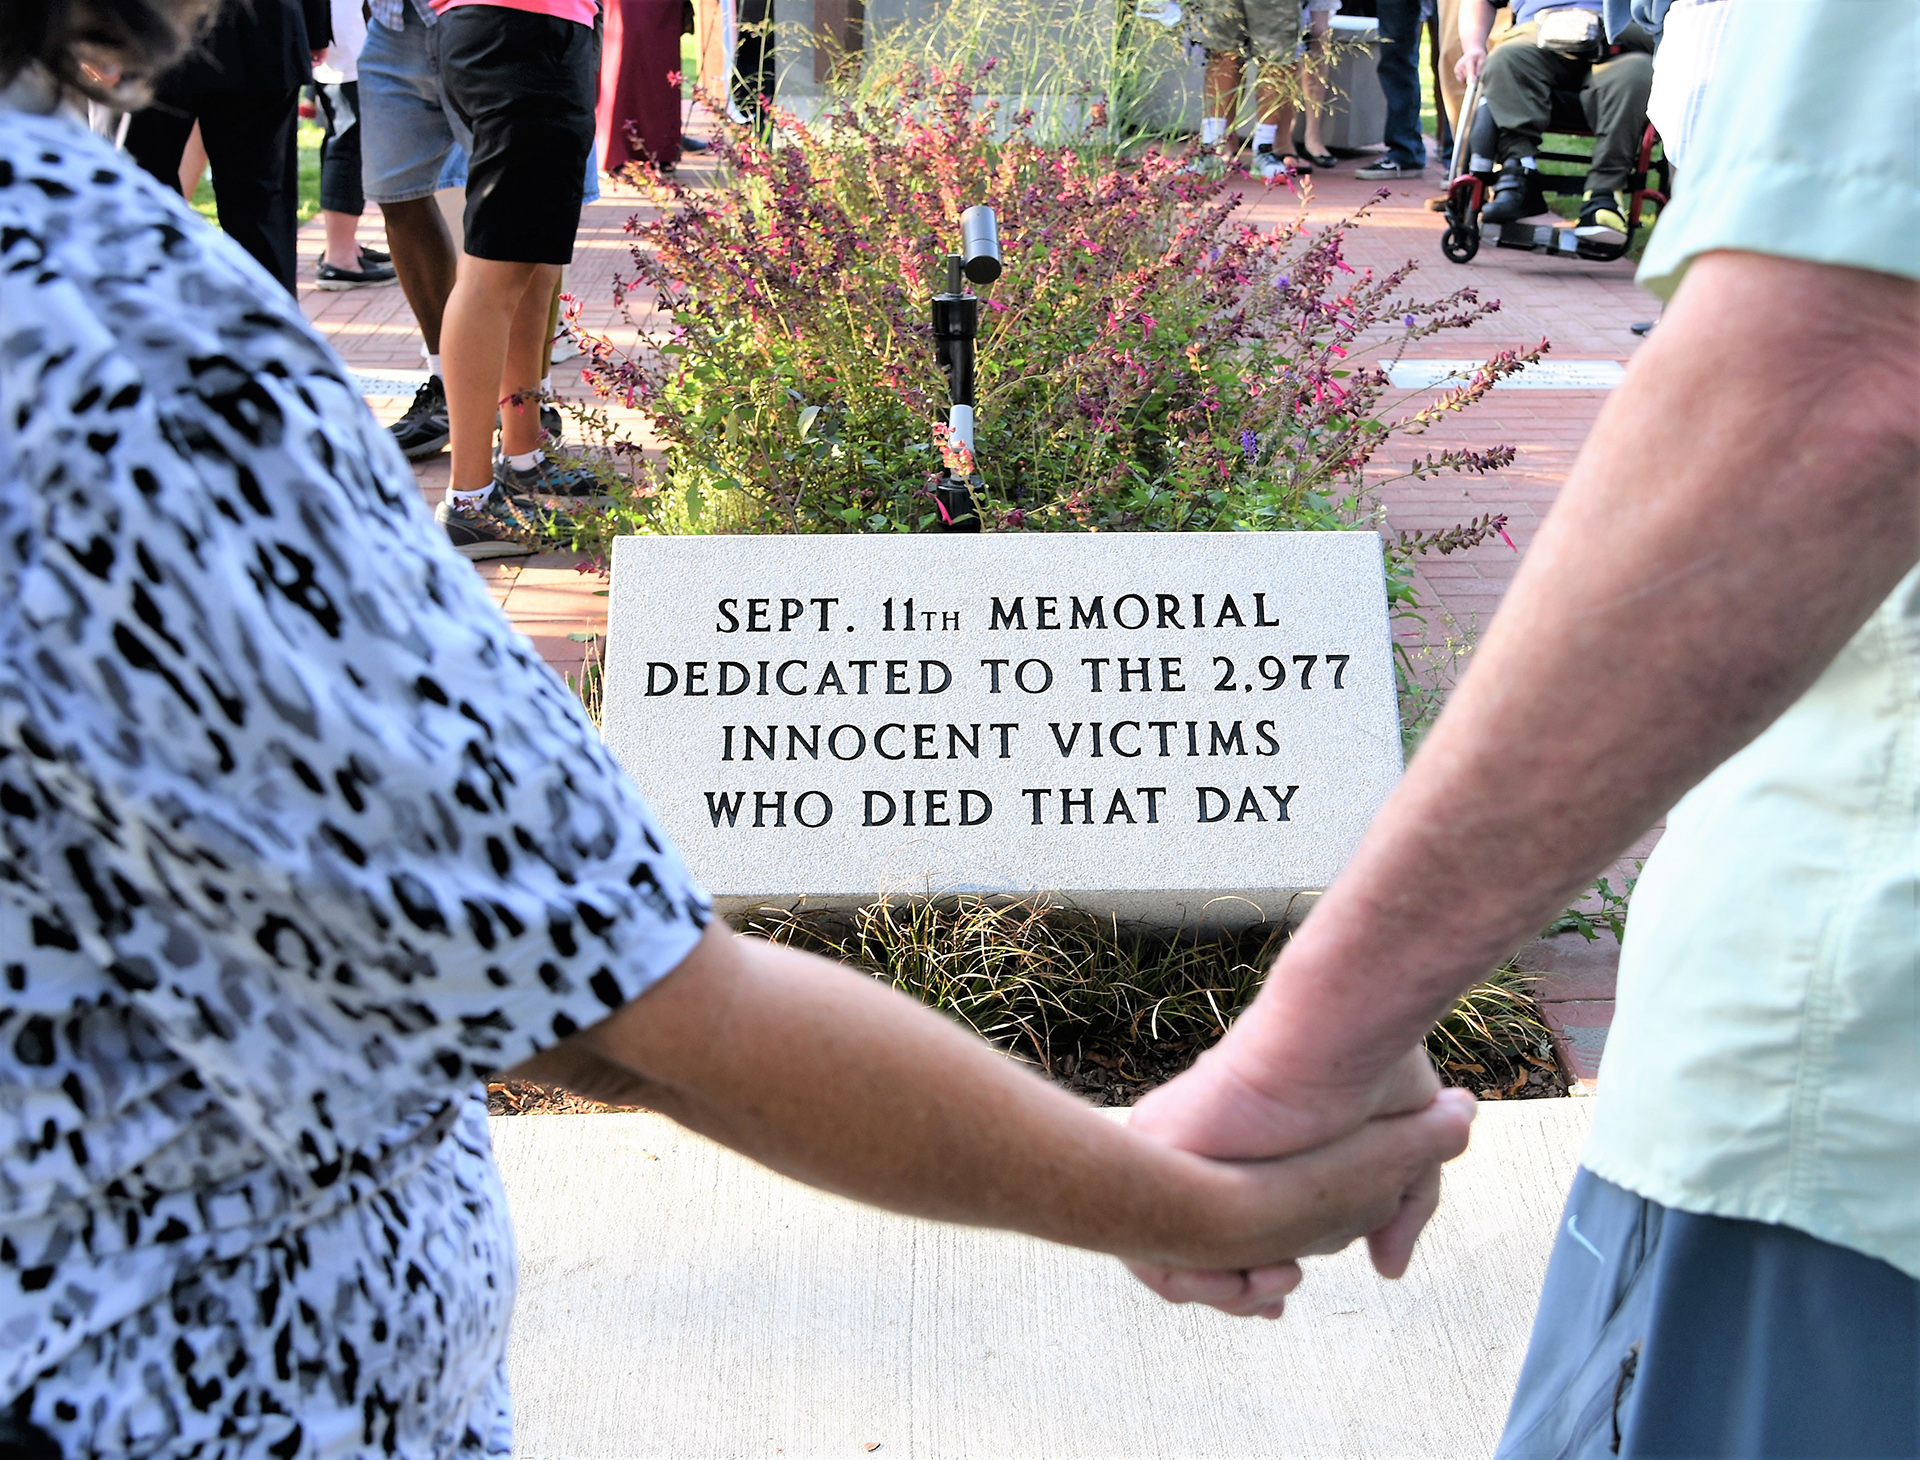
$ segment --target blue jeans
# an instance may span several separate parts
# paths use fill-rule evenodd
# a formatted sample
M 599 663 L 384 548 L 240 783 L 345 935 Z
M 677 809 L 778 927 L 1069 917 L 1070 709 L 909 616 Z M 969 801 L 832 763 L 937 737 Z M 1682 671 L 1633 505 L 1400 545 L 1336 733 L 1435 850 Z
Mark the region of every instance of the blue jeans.
M 1422 0 L 1377 0 L 1381 49 L 1376 71 L 1387 105 L 1385 129 L 1386 157 L 1406 168 L 1422 168 L 1426 162 L 1426 149 L 1420 126 L 1421 92 L 1419 69 Z

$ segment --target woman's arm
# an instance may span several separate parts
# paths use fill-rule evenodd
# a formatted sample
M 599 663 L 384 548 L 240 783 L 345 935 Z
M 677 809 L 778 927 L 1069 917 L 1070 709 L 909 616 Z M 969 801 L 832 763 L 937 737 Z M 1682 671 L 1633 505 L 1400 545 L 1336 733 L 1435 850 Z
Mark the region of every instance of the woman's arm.
M 1335 1249 L 1388 1219 L 1406 1192 L 1465 1147 L 1472 1102 L 1448 1098 L 1417 1114 L 1370 1123 L 1346 1140 L 1286 1161 L 1216 1164 L 1144 1139 L 1004 1058 L 945 1019 L 862 974 L 805 953 L 731 935 L 717 922 L 677 970 L 603 1022 L 519 1067 L 513 1076 L 561 1083 L 588 1095 L 643 1103 L 785 1174 L 825 1189 L 908 1214 L 1014 1230 L 1151 1264 L 1241 1269 L 1282 1263 L 1309 1251 Z

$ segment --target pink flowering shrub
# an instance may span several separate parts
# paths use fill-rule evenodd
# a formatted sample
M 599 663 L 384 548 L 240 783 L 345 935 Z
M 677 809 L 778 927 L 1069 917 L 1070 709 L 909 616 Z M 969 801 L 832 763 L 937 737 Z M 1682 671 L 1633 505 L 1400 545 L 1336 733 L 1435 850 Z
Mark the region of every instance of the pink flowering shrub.
M 975 76 L 905 73 L 887 105 L 846 103 L 810 128 L 776 114 L 777 146 L 737 127 L 718 140 L 724 180 L 704 190 L 650 177 L 662 213 L 632 226 L 634 271 L 619 287 L 644 340 L 638 355 L 577 330 L 598 392 L 645 413 L 665 460 L 630 455 L 634 482 L 614 530 L 827 532 L 927 530 L 935 520 L 926 480 L 940 469 L 946 386 L 935 365 L 927 299 L 941 287 L 963 208 L 983 201 L 998 212 L 1006 273 L 982 294 L 976 456 L 988 530 L 1336 528 L 1371 519 L 1362 473 L 1386 440 L 1470 404 L 1523 360 L 1503 356 L 1441 401 L 1396 419 L 1386 412 L 1387 374 L 1362 357 L 1391 357 L 1409 341 L 1468 325 L 1499 306 L 1464 288 L 1432 302 L 1407 296 L 1411 264 L 1379 278 L 1344 261 L 1345 222 L 1259 229 L 1233 217 L 1236 198 L 1152 152 L 1122 166 L 1105 145 L 1100 107 L 1080 146 L 1040 146 L 1025 113 L 1004 124 L 974 97 Z M 1416 472 L 1488 471 L 1512 457 L 1507 449 L 1430 455 Z M 1491 520 L 1455 530 L 1458 541 L 1401 544 L 1450 550 L 1500 531 Z

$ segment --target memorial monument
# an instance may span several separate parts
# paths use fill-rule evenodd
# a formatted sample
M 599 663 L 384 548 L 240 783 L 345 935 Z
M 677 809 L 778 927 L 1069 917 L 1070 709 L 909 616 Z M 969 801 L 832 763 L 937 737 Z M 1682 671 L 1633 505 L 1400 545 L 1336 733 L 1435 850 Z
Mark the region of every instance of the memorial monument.
M 1235 924 L 1284 916 L 1296 894 L 1326 886 L 1401 773 L 1401 751 L 1379 536 L 1356 533 L 629 537 L 615 542 L 603 724 L 608 741 L 725 911 L 763 902 L 855 905 L 887 895 L 1052 894 L 1065 903 L 1157 923 Z

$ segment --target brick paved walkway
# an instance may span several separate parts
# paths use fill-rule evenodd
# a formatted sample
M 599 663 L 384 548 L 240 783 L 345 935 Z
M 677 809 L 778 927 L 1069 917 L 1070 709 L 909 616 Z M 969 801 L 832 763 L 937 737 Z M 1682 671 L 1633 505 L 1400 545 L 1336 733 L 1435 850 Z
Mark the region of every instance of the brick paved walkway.
M 1569 262 L 1486 247 L 1468 266 L 1452 265 L 1438 251 L 1443 220 L 1424 206 L 1440 189 L 1440 168 L 1431 168 L 1426 183 L 1401 184 L 1350 237 L 1349 260 L 1357 267 L 1387 270 L 1413 258 L 1420 266 L 1409 288 L 1429 298 L 1469 284 L 1502 306 L 1473 329 L 1421 341 L 1422 357 L 1463 360 L 1549 340 L 1551 360 L 1627 361 L 1639 342 L 1628 326 L 1657 315 L 1657 303 L 1633 283 L 1631 265 Z M 1391 528 L 1443 528 L 1489 511 L 1508 515 L 1508 534 L 1522 554 L 1552 503 L 1605 397 L 1604 390 L 1499 390 L 1471 412 L 1394 445 L 1378 465 L 1386 476 L 1417 454 L 1448 448 L 1513 444 L 1520 452 L 1512 468 L 1490 477 L 1396 482 L 1381 489 Z M 606 605 L 601 583 L 562 554 L 480 566 L 479 570 L 508 614 L 558 671 L 578 675 L 590 636 L 605 630 Z M 305 311 L 354 369 L 373 377 L 417 378 L 424 367 L 417 332 L 398 286 L 323 295 L 305 283 L 300 294 Z M 1602 949 L 1565 951 L 1566 939 L 1532 951 L 1532 961 L 1548 971 L 1543 998 L 1570 1070 L 1590 1080 L 1611 1014 L 1611 961 Z M 583 301 L 586 325 L 619 338 L 634 335 L 611 306 L 612 280 L 629 265 L 623 226 L 642 205 L 633 191 L 611 184 L 605 199 L 586 208 L 567 289 Z M 1467 629 L 1487 623 L 1518 566 L 1519 554 L 1497 542 L 1423 564 L 1418 575 L 1423 599 Z M 1321 222 L 1345 214 L 1372 197 L 1377 186 L 1352 179 L 1352 162 L 1317 176 L 1309 216 Z M 1297 205 L 1291 194 L 1242 181 L 1251 218 L 1264 222 L 1290 217 Z M 415 470 L 425 496 L 436 502 L 446 483 L 445 454 Z M 321 242 L 317 220 L 302 231 L 302 278 L 309 281 Z M 369 398 L 383 421 L 404 411 L 412 385 L 402 393 Z M 556 384 L 568 396 L 588 395 L 570 368 L 556 365 Z M 379 243 L 378 209 L 370 209 L 362 241 Z M 1644 856 L 1652 836 L 1633 855 Z

